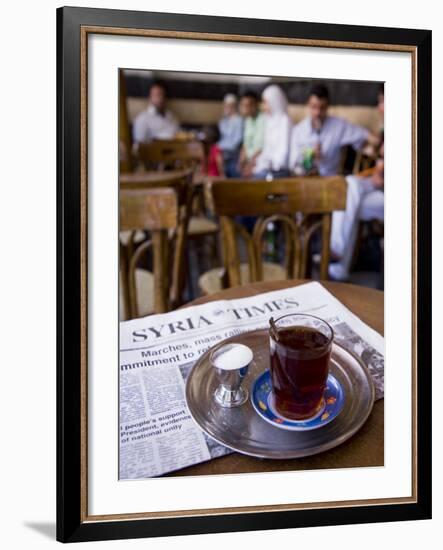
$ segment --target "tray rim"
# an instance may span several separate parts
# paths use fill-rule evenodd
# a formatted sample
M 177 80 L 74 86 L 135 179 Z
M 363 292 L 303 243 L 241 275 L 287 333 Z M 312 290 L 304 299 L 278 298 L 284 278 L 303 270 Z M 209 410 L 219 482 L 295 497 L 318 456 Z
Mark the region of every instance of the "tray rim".
M 212 351 L 214 347 L 237 340 L 245 334 L 251 335 L 252 334 L 266 333 L 268 329 L 254 329 L 254 330 L 231 336 L 219 342 L 210 348 L 195 362 L 188 375 L 185 386 L 185 397 L 187 406 L 192 419 L 199 428 L 201 430 L 218 443 L 228 448 L 237 453 L 256 458 L 271 460 L 289 460 L 313 456 L 337 447 L 349 439 L 359 431 L 366 422 L 372 411 L 375 401 L 375 386 L 369 371 L 361 359 L 354 352 L 347 349 L 340 343 L 333 339 L 333 345 L 338 347 L 353 357 L 364 374 L 369 386 L 370 394 L 369 405 L 366 414 L 362 416 L 352 429 L 347 431 L 339 437 L 320 445 L 321 449 L 304 454 L 302 450 L 295 452 L 293 456 L 271 456 L 238 449 L 214 436 L 201 426 L 192 412 L 189 402 L 190 381 L 194 372 L 198 367 Z

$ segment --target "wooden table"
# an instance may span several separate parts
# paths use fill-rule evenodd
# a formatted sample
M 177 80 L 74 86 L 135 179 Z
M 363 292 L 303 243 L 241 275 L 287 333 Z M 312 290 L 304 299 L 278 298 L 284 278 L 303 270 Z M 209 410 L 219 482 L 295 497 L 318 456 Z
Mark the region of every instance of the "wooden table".
M 337 468 L 379 466 L 384 466 L 384 399 L 376 401 L 369 418 L 362 428 L 350 439 L 334 449 L 309 457 L 287 460 L 273 460 L 250 457 L 236 452 L 207 462 L 188 467 L 165 475 L 170 476 L 207 475 L 233 473 L 259 472 Z M 379 333 L 384 334 L 384 293 L 377 290 L 343 283 L 323 282 L 321 283 L 348 308 Z M 291 280 L 289 281 L 267 282 L 255 283 L 225 290 L 215 294 L 197 299 L 184 307 L 220 299 L 230 299 L 246 297 L 302 284 L 308 281 Z

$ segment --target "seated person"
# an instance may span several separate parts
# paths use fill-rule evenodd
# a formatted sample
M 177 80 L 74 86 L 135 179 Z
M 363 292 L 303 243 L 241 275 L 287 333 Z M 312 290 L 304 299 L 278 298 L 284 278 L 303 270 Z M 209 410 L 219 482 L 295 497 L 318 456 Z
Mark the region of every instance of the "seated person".
M 380 136 L 382 143 L 384 139 L 384 84 L 380 84 L 377 97 L 377 108 L 381 120 L 381 124 L 379 132 L 380 132 Z
M 308 116 L 294 126 L 291 137 L 290 156 L 289 164 L 290 170 L 299 175 L 314 173 L 324 176 L 337 175 L 339 171 L 341 156 L 341 148 L 345 146 L 352 146 L 355 150 L 361 149 L 367 142 L 379 145 L 379 138 L 371 133 L 367 129 L 351 123 L 342 118 L 328 115 L 329 99 L 328 89 L 322 85 L 315 85 L 310 91 L 307 103 Z
M 255 92 L 250 91 L 243 94 L 240 101 L 240 113 L 244 120 L 243 144 L 240 153 L 238 170 L 242 177 L 248 177 L 252 175 L 255 162 L 263 147 L 265 115 L 259 111 L 259 98 Z
M 373 156 L 377 157 L 375 168 L 372 177 L 372 182 L 375 189 L 364 195 L 362 202 L 360 209 L 360 221 L 368 221 L 373 219 L 384 220 L 383 212 L 384 206 L 384 117 L 384 84 L 380 84 L 377 96 L 377 109 L 380 119 L 379 139 L 381 144 L 377 147 L 373 147 Z
M 224 164 L 223 153 L 218 144 L 220 137 L 220 133 L 218 127 L 215 125 L 205 126 L 203 130 L 203 141 L 205 145 L 206 161 L 206 174 L 209 176 L 225 176 L 224 169 Z
M 147 108 L 138 114 L 134 121 L 133 128 L 133 138 L 134 144 L 150 142 L 155 139 L 173 139 L 179 130 L 178 122 L 170 111 L 166 109 L 166 89 L 164 84 L 160 82 L 154 82 L 151 86 L 149 92 L 149 104 Z
M 384 221 L 384 153 L 382 144 L 379 151 L 379 157 L 371 175 L 363 177 L 351 175 L 346 177 L 347 185 L 347 199 L 346 210 L 333 212 L 331 232 L 331 254 L 339 260 L 329 265 L 329 274 L 333 280 L 347 280 L 352 260 L 360 221 L 369 221 L 375 219 Z
M 238 176 L 237 167 L 240 149 L 243 138 L 243 120 L 237 112 L 237 97 L 233 94 L 226 94 L 223 103 L 223 111 L 224 115 L 218 125 L 221 136 L 220 140 L 218 144 L 223 153 L 225 168 L 226 177 L 234 177 Z
M 369 179 L 372 186 L 362 199 L 359 219 L 362 221 L 368 221 L 376 219 L 380 221 L 384 221 L 384 161 L 378 159 L 372 177 L 361 179 L 362 183 Z
M 288 102 L 286 96 L 281 88 L 277 85 L 273 84 L 264 89 L 262 96 L 265 116 L 263 143 L 263 147 L 260 153 L 256 158 L 252 171 L 253 177 L 257 179 L 280 177 L 285 177 L 289 175 L 288 165 L 290 140 L 292 125 L 292 121 L 287 111 Z
M 377 96 L 377 109 L 379 117 L 379 129 L 378 127 L 379 144 L 373 143 L 368 143 L 362 151 L 363 155 L 367 157 L 370 160 L 377 156 L 377 152 L 380 148 L 384 141 L 384 85 L 383 83 L 379 85 Z

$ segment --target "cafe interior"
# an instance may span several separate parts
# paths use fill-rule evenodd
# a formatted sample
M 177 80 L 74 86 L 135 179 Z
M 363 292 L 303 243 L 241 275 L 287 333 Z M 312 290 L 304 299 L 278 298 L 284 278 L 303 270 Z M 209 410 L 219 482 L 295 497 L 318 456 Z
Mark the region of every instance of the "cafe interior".
M 124 321 L 156 313 L 163 313 L 193 303 L 231 296 L 230 289 L 255 289 L 262 292 L 305 280 L 332 281 L 383 290 L 383 190 L 384 184 L 383 117 L 384 101 L 382 84 L 377 82 L 317 81 L 312 79 L 126 70 L 119 71 L 119 214 L 120 320 Z

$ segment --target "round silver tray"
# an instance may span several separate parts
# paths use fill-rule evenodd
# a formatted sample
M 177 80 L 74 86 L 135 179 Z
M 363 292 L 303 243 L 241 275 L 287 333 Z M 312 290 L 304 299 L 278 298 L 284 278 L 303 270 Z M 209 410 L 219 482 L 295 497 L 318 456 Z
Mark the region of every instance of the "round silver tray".
M 280 459 L 298 458 L 319 453 L 332 448 L 344 442 L 357 432 L 367 419 L 373 407 L 375 391 L 371 377 L 363 363 L 353 354 L 334 341 L 332 349 L 330 371 L 340 383 L 345 395 L 345 404 L 338 417 L 322 428 L 304 432 L 293 432 L 280 429 L 270 424 L 260 417 L 254 409 L 249 398 L 244 405 L 234 408 L 224 408 L 219 406 L 212 395 L 219 384 L 209 360 L 210 350 L 205 353 L 196 363 L 189 374 L 186 385 L 186 399 L 191 415 L 200 428 L 216 441 L 227 447 L 244 454 L 261 458 Z M 251 395 L 252 384 L 262 372 L 269 368 L 269 334 L 267 330 L 257 330 L 232 337 L 222 343 L 237 342 L 249 346 L 253 351 L 254 357 L 243 383 Z

